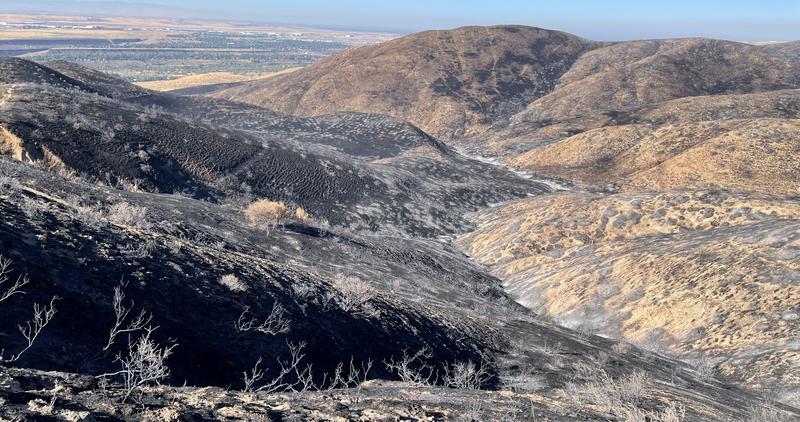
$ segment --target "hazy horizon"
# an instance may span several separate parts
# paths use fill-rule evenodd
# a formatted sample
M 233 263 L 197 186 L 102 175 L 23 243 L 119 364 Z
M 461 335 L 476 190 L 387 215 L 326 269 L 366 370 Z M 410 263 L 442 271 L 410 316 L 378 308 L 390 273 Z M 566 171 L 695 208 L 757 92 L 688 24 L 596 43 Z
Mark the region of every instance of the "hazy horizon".
M 441 29 L 469 25 L 520 24 L 560 30 L 596 40 L 621 40 L 684 37 L 705 37 L 744 41 L 788 41 L 800 39 L 800 3 L 780 0 L 756 2 L 711 0 L 700 4 L 684 0 L 674 1 L 667 5 L 619 1 L 592 2 L 580 0 L 559 3 L 515 0 L 499 2 L 442 0 L 425 2 L 414 0 L 401 3 L 377 3 L 364 0 L 346 0 L 333 3 L 316 0 L 300 0 L 292 3 L 249 0 L 230 0 L 222 4 L 215 0 L 149 0 L 145 2 L 120 2 L 109 0 L 75 1 L 53 0 L 26 2 L 11 0 L 3 6 L 6 13 L 60 13 L 72 15 L 101 16 L 160 17 L 178 19 L 233 20 L 251 22 L 404 34 L 429 29 Z

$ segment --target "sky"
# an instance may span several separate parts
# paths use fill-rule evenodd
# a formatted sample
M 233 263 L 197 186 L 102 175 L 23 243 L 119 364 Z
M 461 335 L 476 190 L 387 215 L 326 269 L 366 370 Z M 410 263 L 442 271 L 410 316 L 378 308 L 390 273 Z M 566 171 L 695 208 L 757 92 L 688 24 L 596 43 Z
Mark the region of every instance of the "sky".
M 142 0 L 150 5 L 128 4 L 112 0 L 26 0 L 0 0 L 0 10 L 15 11 L 16 7 L 64 10 L 73 14 L 85 10 L 86 14 L 112 13 L 114 9 L 129 11 L 134 9 L 137 14 L 170 17 L 232 19 L 268 23 L 276 23 L 406 33 L 429 29 L 442 29 L 468 25 L 521 24 L 561 30 L 597 40 L 615 40 L 699 36 L 745 41 L 775 41 L 800 39 L 800 0 L 682 0 L 660 1 L 648 0 L 634 1 L 612 0 L 601 1 L 579 0 L 406 0 L 400 1 L 370 0 Z

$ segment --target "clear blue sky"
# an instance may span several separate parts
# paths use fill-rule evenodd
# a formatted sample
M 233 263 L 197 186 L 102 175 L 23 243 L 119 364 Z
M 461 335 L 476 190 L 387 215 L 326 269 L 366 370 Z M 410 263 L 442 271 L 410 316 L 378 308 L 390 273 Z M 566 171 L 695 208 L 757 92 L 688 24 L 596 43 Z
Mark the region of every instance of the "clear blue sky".
M 447 28 L 465 25 L 516 23 L 563 30 L 594 39 L 620 39 L 704 36 L 737 40 L 800 40 L 800 0 L 710 0 L 634 1 L 612 0 L 600 1 L 578 0 L 396 0 L 152 0 L 130 0 L 170 7 L 166 9 L 151 8 L 167 14 L 194 18 L 200 16 L 284 23 L 333 26 L 345 28 L 383 30 L 403 33 L 435 28 Z M 29 6 L 64 3 L 74 10 L 83 2 L 75 0 L 29 0 L 23 3 Z M 94 0 L 94 6 L 103 1 L 105 7 L 89 7 L 90 3 L 83 3 L 86 9 L 105 9 L 121 2 L 109 0 Z M 0 10 L 3 3 L 16 3 L 16 0 L 0 0 Z

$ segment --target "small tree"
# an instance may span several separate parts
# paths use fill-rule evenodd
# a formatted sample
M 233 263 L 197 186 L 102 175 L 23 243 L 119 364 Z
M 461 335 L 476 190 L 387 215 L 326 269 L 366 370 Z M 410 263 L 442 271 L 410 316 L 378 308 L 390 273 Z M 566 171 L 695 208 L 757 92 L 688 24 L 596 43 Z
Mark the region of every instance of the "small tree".
M 256 226 L 264 226 L 270 228 L 281 223 L 292 215 L 291 211 L 283 202 L 264 200 L 255 200 L 245 208 L 244 213 L 250 223 Z

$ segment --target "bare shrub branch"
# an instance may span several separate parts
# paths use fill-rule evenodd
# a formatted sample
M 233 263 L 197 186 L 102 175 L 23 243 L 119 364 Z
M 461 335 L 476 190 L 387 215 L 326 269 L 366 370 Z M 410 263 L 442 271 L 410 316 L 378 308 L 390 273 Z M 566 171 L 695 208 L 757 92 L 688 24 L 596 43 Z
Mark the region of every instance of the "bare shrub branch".
M 491 377 L 491 372 L 483 362 L 478 365 L 471 361 L 462 361 L 455 363 L 449 367 L 445 367 L 444 381 L 447 386 L 458 389 L 471 389 L 475 390 L 479 389 L 489 381 Z
M 11 286 L 6 289 L 0 297 L 0 303 L 8 299 L 15 294 L 24 294 L 21 288 L 28 284 L 30 280 L 26 275 L 19 275 Z M 3 285 L 9 281 L 9 275 L 11 271 L 11 260 L 7 259 L 0 255 L 0 285 Z
M 373 365 L 373 361 L 370 359 L 360 364 L 360 366 L 356 366 L 352 357 L 351 357 L 347 371 L 345 376 L 345 367 L 343 361 L 338 364 L 331 379 L 330 385 L 327 387 L 327 391 L 339 389 L 352 404 L 358 404 L 361 398 L 362 386 L 363 382 L 367 379 L 369 373 Z
M 247 305 L 240 315 L 238 319 L 234 324 L 237 330 L 241 332 L 256 331 L 269 335 L 276 335 L 290 332 L 290 325 L 285 316 L 285 309 L 279 303 L 275 303 L 268 317 L 263 322 L 259 323 L 255 317 L 246 317 L 250 309 Z
M 134 305 L 133 300 L 127 308 L 124 303 L 125 296 L 123 290 L 126 286 L 126 284 L 121 283 L 114 288 L 113 307 L 116 316 L 114 325 L 110 331 L 108 341 L 102 350 L 107 351 L 114 343 L 117 336 L 121 334 L 135 332 L 143 329 L 152 321 L 152 314 L 148 314 L 143 308 L 137 316 L 125 324 Z
M 123 383 L 123 393 L 122 402 L 126 402 L 138 387 L 150 384 L 160 384 L 161 380 L 165 379 L 171 374 L 166 364 L 166 360 L 172 353 L 177 344 L 166 347 L 161 347 L 151 337 L 156 328 L 147 327 L 144 334 L 135 341 L 129 339 L 127 355 L 119 354 L 115 360 L 121 364 L 121 371 L 101 375 L 101 377 L 121 376 Z
M 410 356 L 407 351 L 404 351 L 402 356 L 398 359 L 392 358 L 384 362 L 386 369 L 390 372 L 395 374 L 404 382 L 417 386 L 428 386 L 436 384 L 438 380 L 438 373 L 428 362 L 433 356 L 431 352 L 428 348 L 423 348 Z
M 266 375 L 265 369 L 259 367 L 263 358 L 259 358 L 254 367 L 249 371 L 244 372 L 244 391 L 253 392 L 253 391 L 271 393 L 275 392 L 298 391 L 297 386 L 306 389 L 312 386 L 309 382 L 311 379 L 312 365 L 301 366 L 301 362 L 305 356 L 302 352 L 306 345 L 305 342 L 294 344 L 287 342 L 290 354 L 289 360 L 276 359 L 279 369 L 278 374 L 273 378 L 265 383 L 261 383 Z
M 364 311 L 365 310 L 370 311 L 369 309 L 365 309 L 365 305 L 376 297 L 376 293 L 373 288 L 358 277 L 354 276 L 347 276 L 341 273 L 337 273 L 334 278 L 333 285 L 341 295 L 338 301 L 339 306 L 346 312 Z
M 43 306 L 37 303 L 33 305 L 33 318 L 25 323 L 25 325 L 18 325 L 19 330 L 28 343 L 23 349 L 7 358 L 4 357 L 4 350 L 0 350 L 0 362 L 5 362 L 9 363 L 19 360 L 21 356 L 31 348 L 41 332 L 49 323 L 52 319 L 56 312 L 55 306 L 55 302 L 59 298 L 56 296 L 51 299 L 50 304 Z

